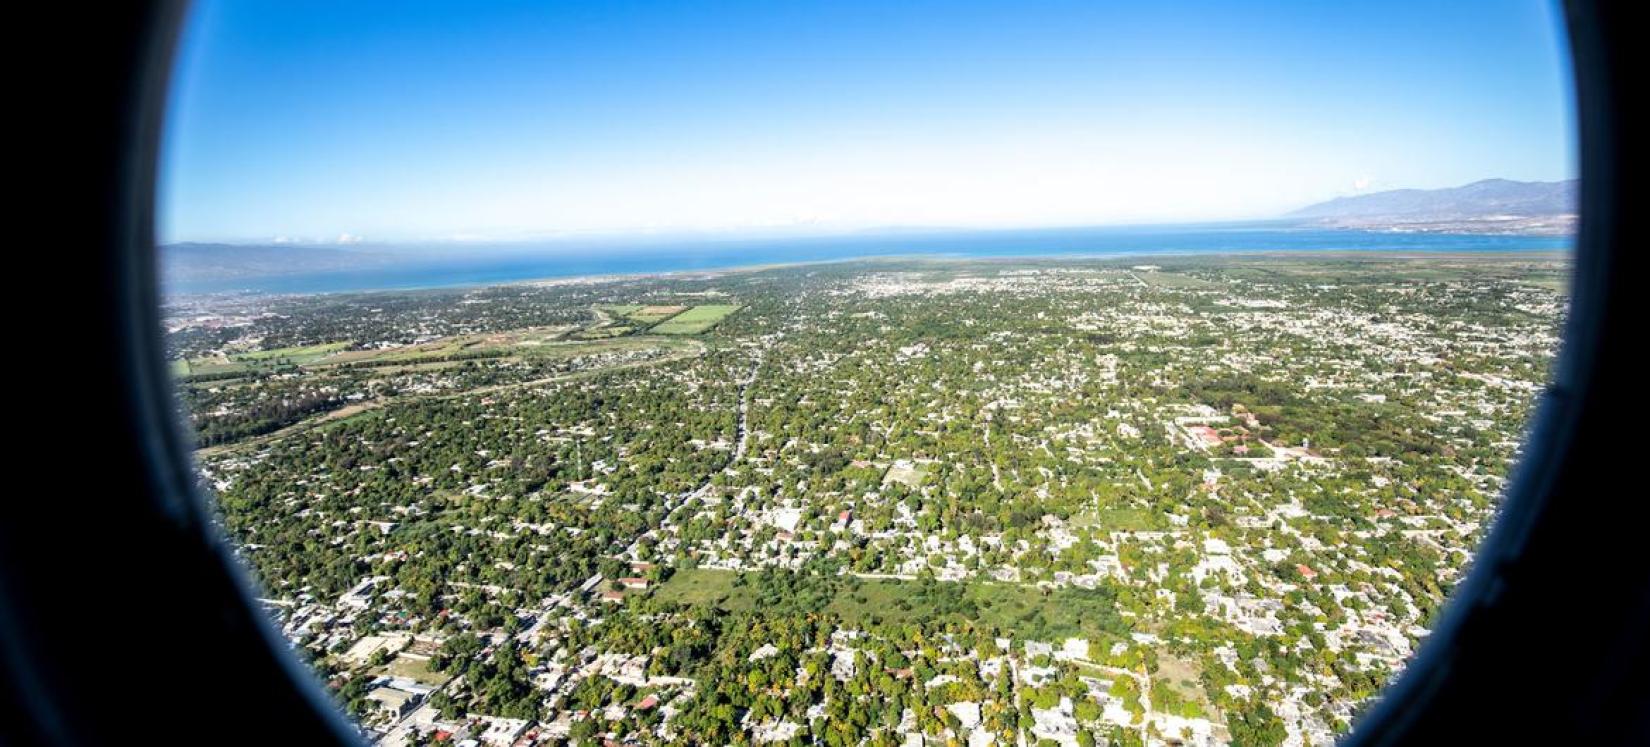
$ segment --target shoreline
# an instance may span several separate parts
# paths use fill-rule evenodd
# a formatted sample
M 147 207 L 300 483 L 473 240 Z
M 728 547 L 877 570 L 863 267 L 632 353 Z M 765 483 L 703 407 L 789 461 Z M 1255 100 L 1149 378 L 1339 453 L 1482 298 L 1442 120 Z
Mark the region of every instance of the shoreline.
M 561 285 L 585 285 L 655 279 L 696 279 L 774 270 L 859 263 L 923 262 L 958 264 L 1050 263 L 1065 260 L 1088 262 L 1135 259 L 1143 257 L 1323 258 L 1327 259 L 1377 256 L 1391 260 L 1464 259 L 1501 260 L 1524 258 L 1540 261 L 1559 261 L 1573 258 L 1574 247 L 1560 248 L 1497 249 L 1478 250 L 1449 248 L 1433 249 L 1349 248 L 1209 249 L 1155 250 L 982 255 L 936 252 L 900 253 L 777 262 L 758 262 L 697 269 L 676 269 L 652 271 L 541 276 L 525 278 L 466 281 L 444 283 L 290 291 L 272 291 L 253 288 L 173 293 L 161 288 L 162 304 L 198 302 L 217 298 L 268 299 L 398 293 L 414 293 L 515 286 L 550 287 Z M 266 282 L 283 276 L 257 278 Z

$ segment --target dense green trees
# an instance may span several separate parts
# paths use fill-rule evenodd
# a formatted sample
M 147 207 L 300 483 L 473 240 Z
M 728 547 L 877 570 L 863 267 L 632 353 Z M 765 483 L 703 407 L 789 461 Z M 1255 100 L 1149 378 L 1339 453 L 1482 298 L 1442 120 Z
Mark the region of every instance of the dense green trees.
M 1382 685 L 1399 656 L 1358 635 L 1367 629 L 1403 632 L 1432 618 L 1491 514 L 1532 393 L 1545 375 L 1557 318 L 1555 296 L 1504 274 L 1485 278 L 1378 263 L 1177 258 L 1149 283 L 1112 263 L 943 266 L 897 262 L 679 278 L 263 301 L 243 308 L 237 327 L 189 326 L 171 340 L 182 359 L 348 340 L 357 349 L 565 324 L 557 353 L 460 349 L 408 364 L 388 357 L 363 365 L 310 366 L 271 360 L 244 373 L 196 376 L 182 398 L 203 443 L 202 476 L 216 489 L 222 522 L 273 599 L 325 609 L 364 578 L 384 577 L 360 603 L 303 631 L 346 704 L 364 709 L 365 671 L 383 671 L 389 662 L 345 663 L 338 655 L 368 632 L 418 632 L 445 641 L 430 666 L 457 679 L 438 696 L 441 711 L 544 718 L 554 697 L 594 715 L 573 724 L 575 738 L 651 737 L 662 717 L 635 704 L 650 694 L 682 699 L 670 725 L 682 742 L 741 743 L 755 723 L 799 724 L 798 743 L 886 744 L 904 718 L 931 736 L 959 728 L 947 704 L 980 703 L 983 727 L 1012 742 L 1040 710 L 1072 697 L 1081 741 L 1138 742 L 1141 729 L 1106 726 L 1074 663 L 1025 655 L 1025 642 L 1088 638 L 1087 676 L 1104 678 L 1128 710 L 1211 718 L 1241 743 L 1276 744 L 1283 724 L 1270 705 L 1309 685 L 1302 707 L 1333 724 Z M 601 304 L 701 302 L 709 295 L 736 298 L 746 308 L 692 343 L 634 337 L 572 349 L 575 332 L 623 334 L 600 320 Z M 650 677 L 691 677 L 695 686 L 650 687 L 587 676 L 553 697 L 531 683 L 551 663 L 575 672 L 599 655 L 644 656 Z M 1055 671 L 1039 685 L 988 674 L 982 662 L 1008 655 Z M 740 568 L 725 595 L 696 595 L 687 568 Z M 612 605 L 575 590 L 597 574 L 625 599 Z M 616 579 L 641 575 L 677 594 L 631 590 Z M 1173 684 L 1140 690 L 1136 676 Z M 348 403 L 373 405 L 345 419 Z

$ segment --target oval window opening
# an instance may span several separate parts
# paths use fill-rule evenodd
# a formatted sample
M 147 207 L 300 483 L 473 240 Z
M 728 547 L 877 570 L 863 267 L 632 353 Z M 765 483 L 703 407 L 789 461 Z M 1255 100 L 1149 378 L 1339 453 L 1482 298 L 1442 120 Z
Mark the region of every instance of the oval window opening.
M 1549 381 L 1566 312 L 1577 194 L 1572 96 L 1559 19 L 1545 4 L 1148 8 L 971 4 L 965 7 L 818 6 L 365 8 L 200 2 L 186 27 L 165 137 L 160 214 L 168 349 L 201 483 L 272 621 L 364 734 L 377 743 L 592 744 L 1327 744 L 1344 734 L 1414 656 L 1493 523 L 1535 399 Z

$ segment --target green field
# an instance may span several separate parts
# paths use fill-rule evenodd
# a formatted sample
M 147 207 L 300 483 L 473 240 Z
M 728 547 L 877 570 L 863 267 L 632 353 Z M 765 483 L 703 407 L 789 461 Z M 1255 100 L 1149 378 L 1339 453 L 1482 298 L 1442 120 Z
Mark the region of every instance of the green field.
M 669 319 L 689 310 L 691 307 L 680 305 L 652 305 L 641 307 L 632 313 L 626 314 L 626 318 L 641 325 L 651 325 Z
M 741 308 L 739 305 L 727 304 L 707 304 L 695 306 L 674 316 L 652 328 L 652 332 L 660 334 L 675 334 L 682 335 L 703 333 L 718 324 L 723 319 Z
M 599 310 L 644 328 L 664 321 L 690 310 L 691 306 L 676 304 L 603 304 L 595 307 Z
M 734 583 L 738 574 L 734 572 L 704 569 L 685 569 L 676 572 L 671 578 L 652 592 L 653 599 L 673 603 L 694 606 L 705 605 L 731 611 L 749 611 L 753 606 L 753 601 L 748 593 L 748 589 L 737 588 Z
M 1143 282 L 1154 287 L 1189 289 L 1212 287 L 1216 284 L 1188 275 L 1157 271 L 1137 272 L 1137 277 Z
M 351 343 L 346 341 L 314 345 L 282 348 L 235 354 L 231 357 L 236 360 L 252 362 L 285 359 L 298 363 L 307 363 L 327 356 L 347 348 Z
M 1073 516 L 1071 522 L 1074 527 L 1090 527 L 1108 531 L 1149 531 L 1156 528 L 1153 513 L 1144 509 L 1100 509 L 1102 510 L 1086 511 Z
M 883 476 L 882 485 L 898 482 L 912 488 L 919 488 L 929 472 L 927 465 L 916 464 L 909 467 L 890 466 Z
M 594 307 L 612 317 L 592 327 L 540 327 L 492 333 L 455 335 L 417 344 L 381 349 L 352 349 L 349 341 L 231 353 L 227 355 L 171 361 L 171 370 L 176 377 L 218 382 L 238 376 L 275 372 L 300 367 L 310 369 L 348 365 L 369 366 L 432 365 L 481 358 L 519 358 L 529 356 L 570 356 L 592 351 L 591 344 L 622 344 L 616 339 L 646 331 L 675 336 L 699 334 L 710 329 L 742 306 L 722 304 L 690 306 L 670 305 L 608 304 Z
M 585 340 L 601 340 L 624 336 L 633 331 L 633 327 L 623 326 L 607 326 L 603 327 L 580 330 L 569 335 L 572 339 Z
M 628 316 L 640 310 L 643 306 L 639 304 L 604 304 L 597 307 L 602 310 L 609 312 L 617 316 Z
M 452 675 L 434 671 L 429 668 L 429 661 L 401 655 L 377 670 L 380 674 L 410 679 L 420 683 L 435 686 L 440 686 L 450 679 Z
M 595 344 L 571 342 L 563 339 L 569 328 L 542 327 L 487 334 L 458 335 L 412 345 L 381 349 L 349 350 L 350 342 L 339 342 L 302 347 L 292 347 L 231 354 L 224 357 L 173 361 L 171 365 L 175 376 L 195 377 L 241 373 L 249 374 L 295 367 L 314 369 L 355 364 L 382 367 L 388 372 L 419 366 L 438 366 L 476 358 L 514 358 L 528 356 L 571 356 L 602 349 Z M 631 330 L 625 328 L 604 328 L 602 338 L 618 336 Z
M 953 617 L 959 621 L 983 625 L 1021 637 L 1043 640 L 1055 640 L 1074 636 L 1108 640 L 1118 638 L 1128 625 L 1116 615 L 1116 602 L 1104 591 L 1068 587 L 1048 590 L 1026 585 L 981 581 L 959 582 L 929 582 L 894 579 L 863 579 L 850 576 L 842 579 L 823 610 L 853 624 L 917 624 Z M 756 573 L 747 573 L 745 583 L 738 582 L 738 572 L 704 569 L 681 570 L 652 592 L 653 600 L 693 606 L 708 606 L 730 612 L 753 612 L 758 610 L 759 590 L 750 580 Z
M 181 376 L 193 376 L 235 373 L 249 373 L 291 366 L 307 365 L 345 350 L 353 343 L 342 341 L 317 345 L 289 347 L 229 354 L 223 357 L 201 358 L 185 361 L 174 361 L 172 365 L 174 373 Z

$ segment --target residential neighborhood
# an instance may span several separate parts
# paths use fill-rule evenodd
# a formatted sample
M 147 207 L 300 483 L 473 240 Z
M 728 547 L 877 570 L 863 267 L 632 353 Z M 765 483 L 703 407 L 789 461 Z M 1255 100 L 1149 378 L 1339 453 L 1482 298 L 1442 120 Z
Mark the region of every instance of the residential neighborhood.
M 330 297 L 211 296 L 174 301 L 168 323 L 185 408 L 204 439 L 196 458 L 225 530 L 257 580 L 263 606 L 363 732 L 381 745 L 701 744 L 1100 745 L 1332 744 L 1415 655 L 1493 521 L 1531 409 L 1546 385 L 1566 306 L 1563 259 L 1542 255 L 1254 255 L 1133 260 L 882 260 Z

